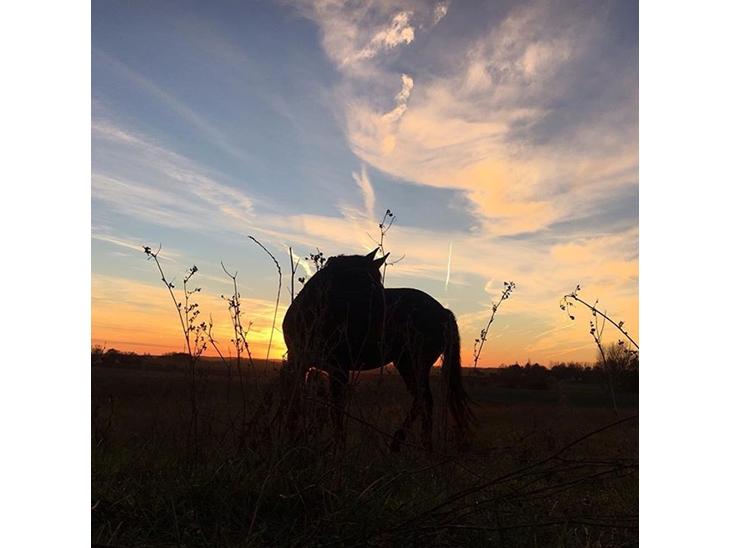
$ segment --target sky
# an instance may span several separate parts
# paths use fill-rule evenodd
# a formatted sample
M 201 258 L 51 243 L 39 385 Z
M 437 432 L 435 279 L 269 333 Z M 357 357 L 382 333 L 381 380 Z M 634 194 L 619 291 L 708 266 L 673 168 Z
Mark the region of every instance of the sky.
M 92 228 L 92 344 L 154 354 L 184 349 L 176 312 L 154 264 L 143 253 L 144 244 L 160 250 L 161 265 L 178 290 L 188 268 L 196 264 L 197 299 L 204 319 L 212 318 L 219 340 L 228 340 L 232 329 L 225 299 L 233 289 L 220 264 L 237 273 L 245 323 L 252 322 L 249 337 L 255 356 L 266 354 L 278 280 L 272 260 L 246 236 L 253 235 L 276 256 L 285 271 L 278 325 L 289 302 L 289 246 L 297 260 L 321 249 L 326 256 L 370 252 L 379 236 L 378 224 L 387 208 L 396 216 L 384 248 L 403 260 L 387 268 L 385 287 L 413 287 L 426 291 L 457 315 L 464 362 L 472 362 L 472 348 L 507 280 L 517 283 L 513 296 L 499 307 L 479 365 L 525 362 L 594 361 L 597 349 L 589 332 L 590 310 L 576 309 L 574 322 L 559 308 L 561 297 L 581 284 L 581 296 L 623 324 L 638 341 L 639 207 L 638 166 L 638 3 L 629 0 L 515 2 L 405 1 L 127 2 L 92 2 Z M 271 356 L 280 357 L 286 349 L 277 326 Z M 311 275 L 312 265 L 302 259 L 295 277 Z M 606 328 L 607 343 L 621 335 Z

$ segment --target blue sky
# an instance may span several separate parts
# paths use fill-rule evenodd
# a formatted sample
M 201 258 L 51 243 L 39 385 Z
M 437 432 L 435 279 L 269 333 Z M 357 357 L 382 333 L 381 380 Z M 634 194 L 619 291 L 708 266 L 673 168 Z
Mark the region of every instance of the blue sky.
M 466 357 L 505 279 L 518 282 L 514 297 L 501 308 L 483 359 L 488 364 L 519 360 L 593 359 L 595 353 L 588 332 L 588 313 L 569 323 L 557 305 L 561 296 L 580 282 L 587 298 L 597 298 L 635 334 L 638 328 L 638 7 L 636 2 L 361 2 L 341 7 L 339 2 L 105 2 L 92 5 L 92 340 L 98 344 L 154 352 L 176 349 L 175 316 L 152 265 L 144 260 L 140 245 L 162 243 L 167 274 L 180 278 L 192 263 L 200 267 L 201 303 L 225 334 L 226 308 L 219 295 L 230 292 L 218 261 L 238 270 L 254 343 L 267 340 L 276 282 L 271 262 L 245 235 L 254 234 L 287 264 L 287 245 L 302 257 L 320 247 L 327 255 L 370 251 L 380 217 L 388 207 L 398 216 L 385 245 L 404 260 L 388 269 L 386 285 L 425 289 L 458 315 Z M 451 245 L 451 275 L 445 283 Z

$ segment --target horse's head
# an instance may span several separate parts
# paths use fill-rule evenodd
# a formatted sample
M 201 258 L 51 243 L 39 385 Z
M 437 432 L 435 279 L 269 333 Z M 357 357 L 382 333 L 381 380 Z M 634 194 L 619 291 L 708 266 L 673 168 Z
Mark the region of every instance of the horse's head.
M 379 258 L 375 258 L 379 248 L 377 248 L 367 255 L 343 255 L 330 257 L 325 264 L 325 269 L 334 274 L 339 272 L 346 273 L 361 272 L 365 273 L 372 279 L 378 283 L 382 283 L 380 268 L 385 262 L 389 254 Z

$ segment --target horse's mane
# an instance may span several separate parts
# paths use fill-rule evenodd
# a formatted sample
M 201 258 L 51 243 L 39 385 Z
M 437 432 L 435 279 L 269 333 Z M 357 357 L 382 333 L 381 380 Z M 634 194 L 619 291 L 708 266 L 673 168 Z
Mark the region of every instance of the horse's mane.
M 341 272 L 343 275 L 347 272 L 358 271 L 364 272 L 375 279 L 376 282 L 382 284 L 382 280 L 379 268 L 379 264 L 374 263 L 372 257 L 360 255 L 337 255 L 329 258 L 321 272 L 337 275 L 337 272 Z
M 338 255 L 328 258 L 324 268 L 368 268 L 372 266 L 372 260 L 365 256 L 359 255 Z

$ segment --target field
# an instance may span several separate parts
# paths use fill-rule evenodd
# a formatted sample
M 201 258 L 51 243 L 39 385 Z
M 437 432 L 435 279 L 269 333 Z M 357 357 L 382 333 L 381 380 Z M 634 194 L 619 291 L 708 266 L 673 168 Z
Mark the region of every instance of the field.
M 468 448 L 458 451 L 441 414 L 439 370 L 435 368 L 431 380 L 435 398 L 435 449 L 429 453 L 420 447 L 416 430 L 400 453 L 389 452 L 390 435 L 400 426 L 411 400 L 394 370 L 360 375 L 349 393 L 345 444 L 334 443 L 328 416 L 328 402 L 314 385 L 309 391 L 301 428 L 296 435 L 282 428 L 274 416 L 278 401 L 278 373 L 257 363 L 254 368 L 230 372 L 214 362 L 202 361 L 194 383 L 183 367 L 159 362 L 130 366 L 96 365 L 92 367 L 92 541 L 99 546 L 629 546 L 638 545 L 638 395 L 618 393 L 618 411 L 610 406 L 604 388 L 563 382 L 544 390 L 499 388 L 489 376 L 465 370 L 465 386 L 474 403 L 478 423 Z

